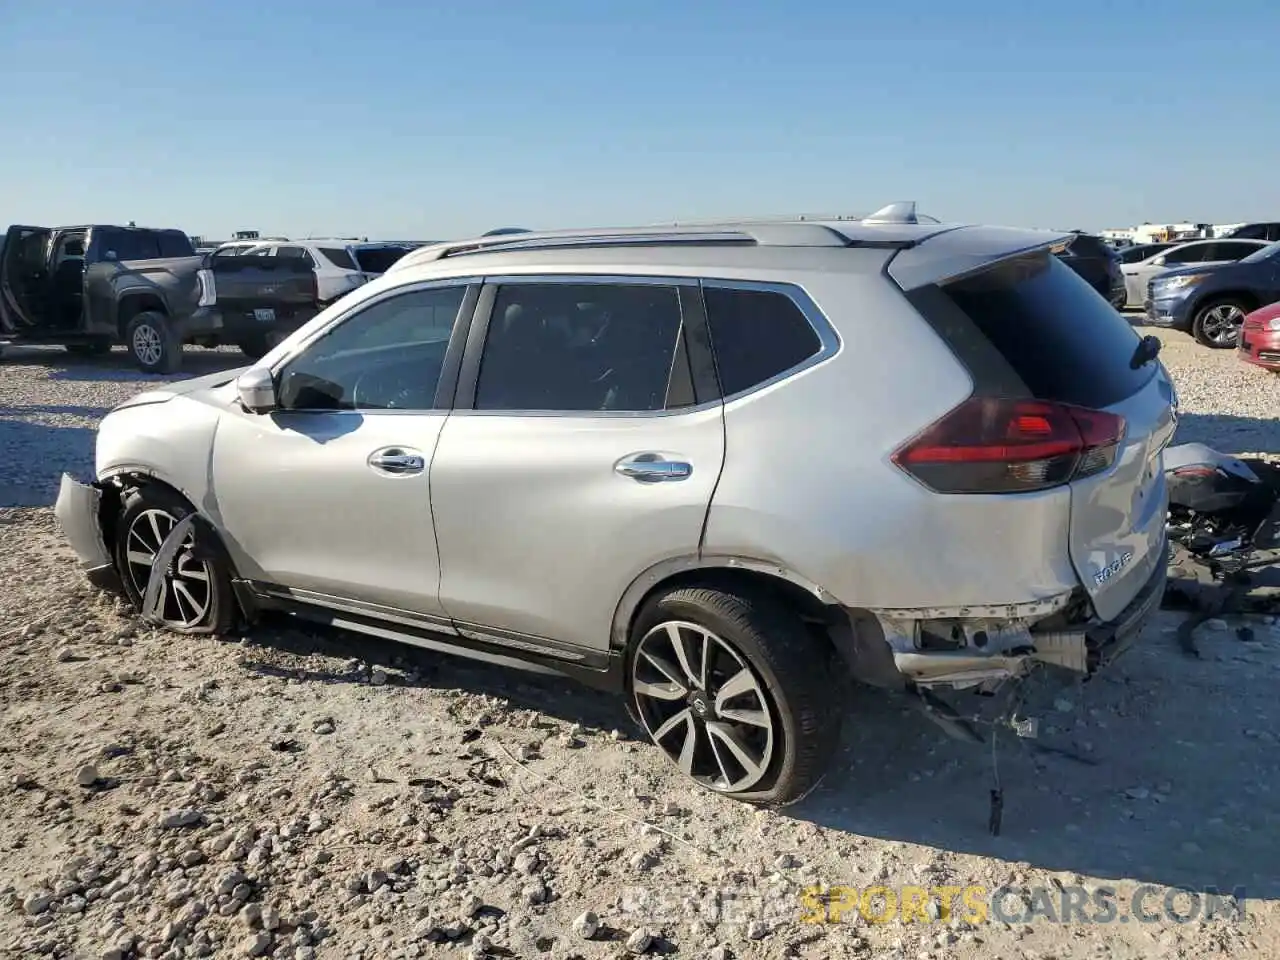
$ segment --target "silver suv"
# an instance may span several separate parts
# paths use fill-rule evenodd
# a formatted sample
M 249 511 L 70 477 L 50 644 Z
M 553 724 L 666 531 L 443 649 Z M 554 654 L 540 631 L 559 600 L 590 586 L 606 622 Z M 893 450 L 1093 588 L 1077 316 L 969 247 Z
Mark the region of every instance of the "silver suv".
M 1127 323 L 1051 252 L 1065 235 L 884 217 L 856 221 L 782 222 L 508 235 L 422 247 L 309 323 L 248 369 L 165 385 L 122 404 L 101 421 L 92 486 L 64 477 L 56 513 L 92 580 L 121 588 L 144 615 L 181 633 L 218 633 L 272 610 L 432 648 L 574 677 L 624 694 L 635 719 L 681 771 L 707 788 L 763 804 L 791 803 L 819 782 L 837 738 L 843 704 L 834 669 L 872 685 L 928 694 L 934 687 L 992 689 L 1045 663 L 1086 677 L 1131 640 L 1164 591 L 1166 501 L 1160 456 L 1175 427 L 1168 375 Z

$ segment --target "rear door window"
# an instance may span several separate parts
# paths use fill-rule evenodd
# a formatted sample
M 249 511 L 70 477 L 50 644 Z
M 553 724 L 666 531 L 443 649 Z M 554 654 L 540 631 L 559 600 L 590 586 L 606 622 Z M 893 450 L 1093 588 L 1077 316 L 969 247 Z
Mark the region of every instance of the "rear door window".
M 682 328 L 680 300 L 675 287 L 649 283 L 527 283 L 502 284 L 498 289 L 486 335 L 477 382 L 474 405 L 476 409 L 510 411 L 644 412 L 665 410 Z
M 189 238 L 178 233 L 167 232 L 156 234 L 160 258 L 174 258 L 192 256 L 195 252 Z
M 113 252 L 115 261 L 125 261 L 156 259 L 160 257 L 160 250 L 155 233 L 138 230 L 116 230 L 103 231 L 103 236 L 99 237 L 99 244 L 104 258 L 113 259 L 108 255 Z
M 296 259 L 304 260 L 314 267 L 315 265 L 314 259 L 306 249 L 298 246 L 279 246 L 276 251 L 276 256 L 283 258 Z
M 1172 249 L 1165 254 L 1165 261 L 1167 265 L 1176 265 L 1197 263 L 1205 261 L 1212 245 L 1201 243 L 1199 244 L 1192 244 Z
M 1030 394 L 1036 398 L 1096 408 L 1111 406 L 1137 393 L 1156 373 L 1154 362 L 1133 370 L 1129 364 L 1140 339 L 1126 320 L 1058 258 L 1041 254 L 1018 258 L 949 285 L 925 287 L 911 292 L 908 298 L 968 367 L 981 394 L 1014 396 Z
M 820 351 L 822 345 L 818 334 L 795 300 L 780 290 L 742 289 L 706 282 L 703 290 L 709 330 L 723 395 L 730 396 L 764 383 L 802 363 Z

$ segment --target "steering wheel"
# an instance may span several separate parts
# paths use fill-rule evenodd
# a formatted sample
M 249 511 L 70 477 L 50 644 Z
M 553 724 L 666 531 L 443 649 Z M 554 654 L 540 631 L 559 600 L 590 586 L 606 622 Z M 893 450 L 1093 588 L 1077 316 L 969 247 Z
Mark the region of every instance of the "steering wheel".
M 386 368 L 366 373 L 357 378 L 351 389 L 351 404 L 353 409 L 413 409 L 420 406 L 420 392 L 423 380 L 420 365 Z

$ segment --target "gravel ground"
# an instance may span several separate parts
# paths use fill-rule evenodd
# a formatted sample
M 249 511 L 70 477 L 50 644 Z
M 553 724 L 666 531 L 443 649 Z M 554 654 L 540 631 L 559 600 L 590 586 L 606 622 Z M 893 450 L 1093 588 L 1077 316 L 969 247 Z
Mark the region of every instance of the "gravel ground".
M 159 378 L 140 378 L 119 352 L 106 360 L 76 361 L 56 351 L 17 350 L 0 365 L 0 833 L 0 954 L 78 957 L 617 957 L 621 956 L 998 958 L 1280 956 L 1280 815 L 1270 803 L 1280 787 L 1275 686 L 1280 673 L 1280 624 L 1210 621 L 1199 637 L 1203 660 L 1182 657 L 1172 637 L 1178 615 L 1163 612 L 1125 661 L 1084 688 L 1036 688 L 1024 712 L 1041 720 L 1037 741 L 1004 738 L 996 756 L 1006 804 L 1001 835 L 987 832 L 992 753 L 943 739 L 932 725 L 877 695 L 855 695 L 833 775 L 807 800 L 782 812 L 763 812 L 688 788 L 634 733 L 615 701 L 575 686 L 336 633 L 264 625 L 235 643 L 177 637 L 143 628 L 117 601 L 92 591 L 73 568 L 49 508 L 61 470 L 90 473 L 94 424 L 108 408 Z M 1280 379 L 1162 332 L 1183 405 L 1179 440 L 1202 440 L 1233 452 L 1280 451 Z M 1037 910 L 1022 921 L 1015 897 L 989 922 L 967 923 L 931 907 L 912 922 L 869 923 L 854 911 L 837 924 L 802 923 L 801 890 L 815 887 L 1019 887 Z M 1127 909 L 1136 890 L 1157 913 L 1170 889 L 1245 888 L 1244 914 L 1137 923 Z M 1077 889 L 1097 904 L 1106 888 L 1116 889 L 1119 916 L 1108 924 L 1060 914 Z M 187 375 L 239 364 L 236 353 L 191 351 Z

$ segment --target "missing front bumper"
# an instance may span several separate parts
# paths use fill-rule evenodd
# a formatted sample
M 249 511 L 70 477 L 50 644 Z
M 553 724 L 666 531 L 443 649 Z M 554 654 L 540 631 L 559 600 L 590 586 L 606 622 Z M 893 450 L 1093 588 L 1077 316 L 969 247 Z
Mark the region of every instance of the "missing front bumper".
M 101 523 L 102 490 L 93 485 L 80 483 L 68 474 L 63 474 L 54 511 L 65 538 L 78 558 L 81 568 L 92 583 L 103 589 L 120 590 L 120 582 L 111 554 L 106 545 Z

